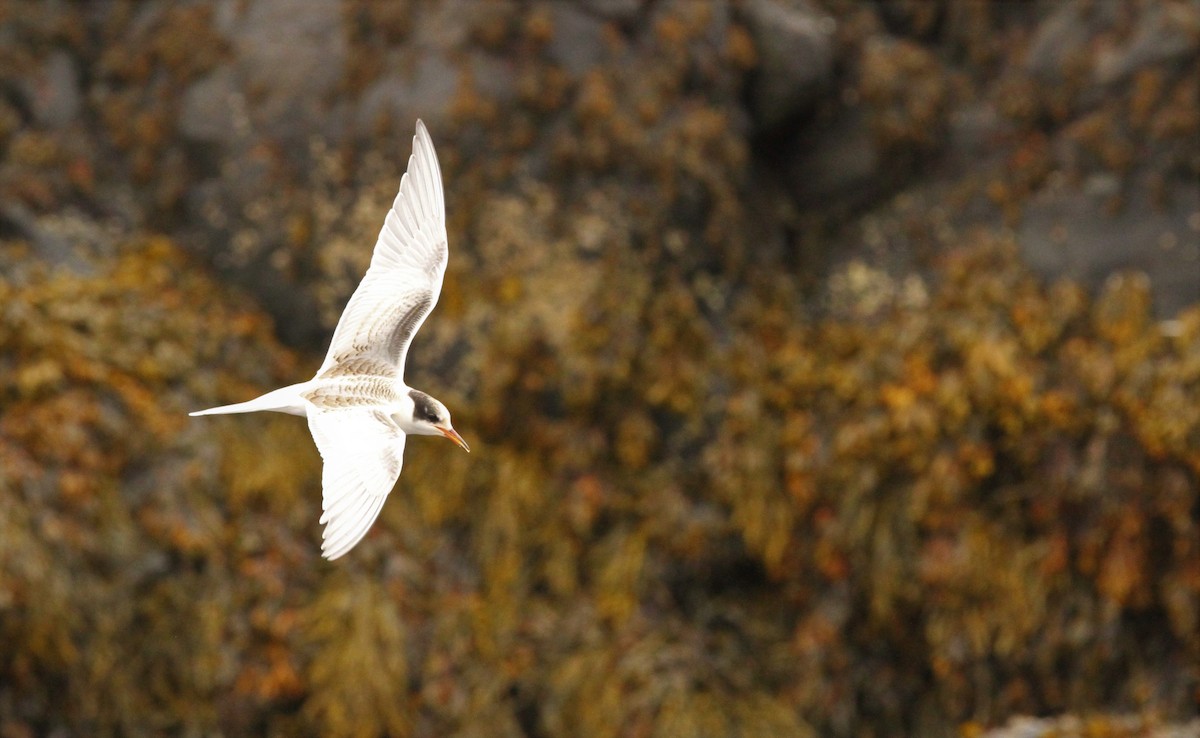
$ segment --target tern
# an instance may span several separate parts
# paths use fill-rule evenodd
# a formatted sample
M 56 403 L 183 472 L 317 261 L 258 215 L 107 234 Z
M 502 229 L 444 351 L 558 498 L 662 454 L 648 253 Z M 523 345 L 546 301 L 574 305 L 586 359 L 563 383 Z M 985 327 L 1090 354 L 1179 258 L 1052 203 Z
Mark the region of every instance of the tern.
M 443 435 L 469 452 L 468 445 L 452 426 L 450 413 L 442 402 L 405 384 L 403 374 L 411 341 L 437 303 L 448 259 L 443 187 L 435 150 L 424 124 L 418 119 L 408 167 L 376 243 L 369 267 L 337 323 L 325 361 L 311 380 L 281 388 L 245 402 L 192 412 L 191 416 L 271 411 L 304 416 L 323 461 L 322 488 L 323 557 L 333 560 L 350 551 L 370 529 L 401 472 L 407 435 Z

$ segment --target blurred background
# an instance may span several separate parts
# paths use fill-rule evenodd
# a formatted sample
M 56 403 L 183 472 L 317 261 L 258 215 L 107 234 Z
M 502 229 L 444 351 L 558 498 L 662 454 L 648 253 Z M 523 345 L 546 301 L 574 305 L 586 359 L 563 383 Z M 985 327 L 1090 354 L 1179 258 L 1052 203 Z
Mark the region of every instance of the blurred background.
M 1200 735 L 1200 4 L 1192 0 L 368 0 L 20 1 L 0 1 L 0 735 L 679 737 Z M 269 414 L 190 420 L 186 411 L 247 399 L 315 372 L 341 309 L 362 273 L 408 157 L 416 117 L 430 126 L 445 177 L 451 257 L 440 304 L 417 338 L 406 379 L 446 402 L 473 453 L 432 438 L 410 442 L 404 473 L 369 537 L 341 561 L 319 558 L 320 460 L 302 420 Z

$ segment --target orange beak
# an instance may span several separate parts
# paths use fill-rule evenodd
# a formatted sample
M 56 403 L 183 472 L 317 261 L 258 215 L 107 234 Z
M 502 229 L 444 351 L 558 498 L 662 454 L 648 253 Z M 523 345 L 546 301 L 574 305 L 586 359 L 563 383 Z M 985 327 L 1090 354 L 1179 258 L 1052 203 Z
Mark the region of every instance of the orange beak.
M 438 426 L 437 429 L 447 438 L 451 440 L 464 450 L 470 452 L 469 446 L 461 436 L 451 427 L 442 427 Z

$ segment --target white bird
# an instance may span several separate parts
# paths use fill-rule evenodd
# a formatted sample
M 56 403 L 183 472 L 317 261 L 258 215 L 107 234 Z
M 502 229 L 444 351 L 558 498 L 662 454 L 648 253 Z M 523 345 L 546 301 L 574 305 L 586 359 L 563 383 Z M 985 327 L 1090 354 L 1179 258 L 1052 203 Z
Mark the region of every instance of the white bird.
M 375 520 L 400 473 L 407 434 L 444 435 L 469 452 L 468 445 L 451 425 L 450 413 L 442 402 L 405 384 L 403 374 L 410 342 L 438 301 L 448 256 L 443 187 L 435 150 L 424 124 L 418 119 L 408 168 L 376 244 L 369 268 L 341 315 L 323 364 L 311 380 L 278 389 L 250 401 L 193 412 L 190 416 L 269 411 L 305 416 L 323 462 L 323 557 L 332 560 L 344 555 L 362 539 Z

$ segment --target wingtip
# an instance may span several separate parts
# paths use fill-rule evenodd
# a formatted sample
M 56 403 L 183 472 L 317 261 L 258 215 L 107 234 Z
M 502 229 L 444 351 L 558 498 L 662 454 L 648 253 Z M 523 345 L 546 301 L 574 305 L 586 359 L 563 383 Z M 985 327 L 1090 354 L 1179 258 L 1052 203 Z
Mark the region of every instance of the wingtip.
M 347 546 L 347 541 L 343 540 L 334 542 L 326 541 L 322 543 L 322 557 L 329 561 L 335 560 L 345 555 L 356 546 L 360 539 L 356 539 Z
M 432 159 L 436 164 L 436 154 L 431 135 L 421 119 L 417 119 L 415 129 L 415 133 L 413 139 L 413 149 L 412 153 L 413 157 L 417 156 L 419 151 L 423 149 L 427 149 L 427 156 Z

